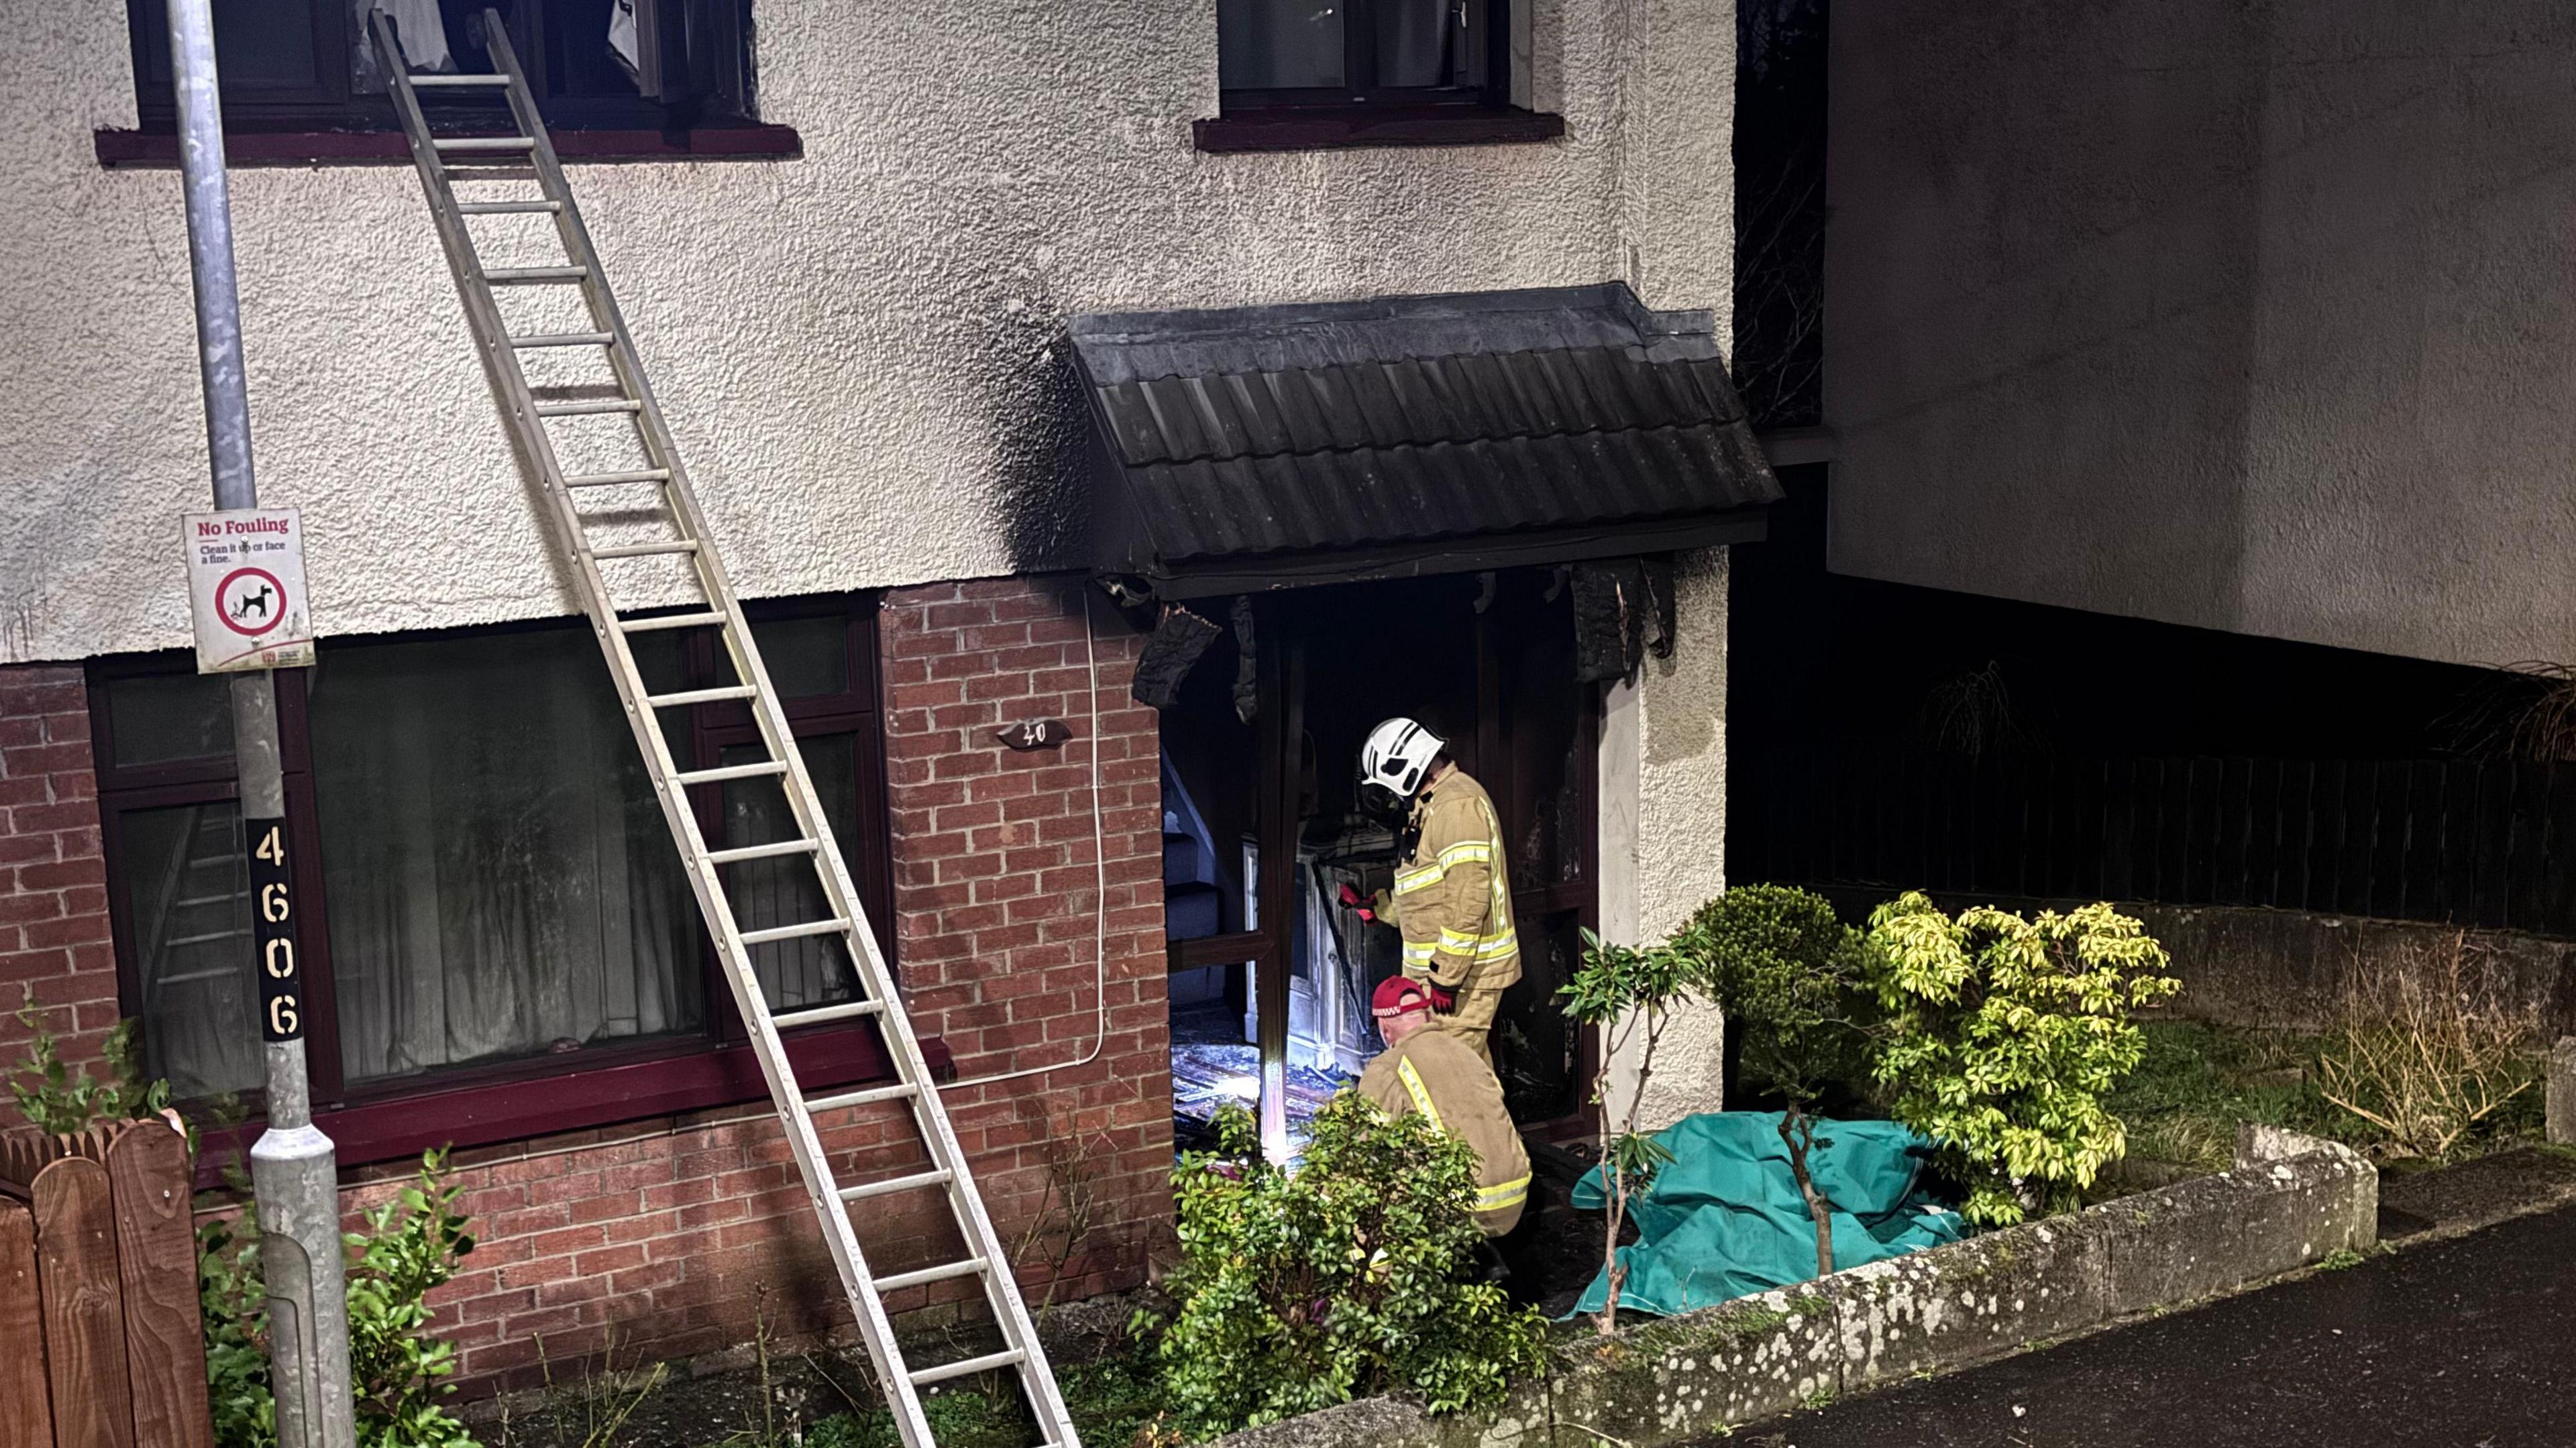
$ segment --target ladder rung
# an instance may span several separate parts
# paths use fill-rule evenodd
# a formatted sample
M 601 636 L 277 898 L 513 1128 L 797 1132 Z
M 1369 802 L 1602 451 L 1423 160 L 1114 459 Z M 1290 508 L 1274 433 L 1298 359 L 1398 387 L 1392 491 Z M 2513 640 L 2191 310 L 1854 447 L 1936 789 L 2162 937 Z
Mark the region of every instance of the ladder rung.
M 846 918 L 835 917 L 827 919 L 740 933 L 737 938 L 746 946 L 774 943 L 780 941 L 843 932 L 849 928 L 850 922 Z
M 408 77 L 412 87 L 459 87 L 486 86 L 505 87 L 509 82 L 507 75 L 493 74 L 416 74 Z
M 901 1273 L 875 1279 L 873 1286 L 881 1293 L 896 1291 L 903 1288 L 980 1273 L 985 1270 L 987 1263 L 985 1258 L 978 1256 L 959 1262 L 936 1267 Z
M 508 345 L 516 349 L 550 348 L 601 345 L 611 345 L 615 340 L 613 332 L 582 332 L 581 333 L 543 334 L 508 338 Z
M 656 709 L 749 699 L 757 693 L 751 686 L 736 685 L 647 696 L 645 703 Z
M 876 1000 L 862 1000 L 806 1009 L 772 1017 L 772 1025 L 781 1030 L 789 1030 L 836 1021 L 881 1014 L 884 1008 L 883 1002 Z
M 719 767 L 676 773 L 673 781 L 685 788 L 699 785 L 733 780 L 786 774 L 787 768 L 785 762 L 772 760 L 759 763 Z
M 700 548 L 696 540 L 685 539 L 650 543 L 593 548 L 590 555 L 595 559 L 605 560 L 673 554 L 694 553 Z
M 433 149 L 441 153 L 487 153 L 534 149 L 535 139 L 527 136 L 506 137 L 470 137 L 432 138 Z
M 561 203 L 551 200 L 504 200 L 492 201 L 459 202 L 456 209 L 463 215 L 510 214 L 517 213 L 549 213 L 561 211 Z
M 586 280 L 590 273 L 588 267 L 576 265 L 488 269 L 483 273 L 487 282 L 498 285 L 529 284 Z
M 726 615 L 720 612 L 695 612 L 634 619 L 617 619 L 615 624 L 621 632 L 631 633 L 673 629 L 716 626 L 726 622 Z M 756 772 L 757 767 L 746 766 L 711 772 L 715 777 L 737 777 L 747 770 Z M 690 776 L 684 774 L 678 777 L 684 782 L 693 782 Z
M 591 474 L 571 475 L 564 478 L 565 486 L 580 488 L 644 482 L 668 481 L 670 474 L 667 468 L 651 468 Z
M 950 1181 L 954 1173 L 943 1168 L 910 1176 L 892 1178 L 839 1189 L 838 1196 L 844 1202 L 852 1202 L 899 1191 L 939 1185 Z
M 1025 1362 L 1027 1354 L 1019 1348 L 934 1366 L 908 1373 L 909 1381 L 917 1387 Z
M 641 402 L 634 399 L 618 398 L 614 399 L 591 399 L 536 403 L 534 407 L 535 414 L 540 417 L 549 417 L 613 413 L 632 413 L 641 411 Z
M 719 849 L 709 852 L 706 858 L 712 863 L 719 865 L 792 855 L 813 853 L 818 847 L 817 842 L 809 839 Z
M 164 948 L 176 948 L 184 946 L 209 943 L 222 940 L 249 937 L 252 931 L 244 927 L 169 939 L 164 942 Z
M 888 1101 L 913 1098 L 919 1096 L 919 1087 L 910 1083 L 901 1083 L 894 1085 L 871 1088 L 809 1100 L 804 1104 L 810 1113 L 875 1104 Z

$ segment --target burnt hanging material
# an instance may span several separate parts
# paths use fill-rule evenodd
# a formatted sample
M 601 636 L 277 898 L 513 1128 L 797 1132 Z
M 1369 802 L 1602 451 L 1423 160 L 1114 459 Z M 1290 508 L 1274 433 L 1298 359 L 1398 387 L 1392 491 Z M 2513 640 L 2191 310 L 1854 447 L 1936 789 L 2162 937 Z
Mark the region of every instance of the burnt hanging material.
M 1185 608 L 1166 606 L 1138 661 L 1131 685 L 1132 698 L 1158 710 L 1167 708 L 1176 700 L 1183 681 L 1219 633 L 1219 625 Z
M 1615 681 L 1631 677 L 1650 652 L 1658 658 L 1672 655 L 1676 622 L 1669 560 L 1628 558 L 1575 564 L 1571 573 L 1576 644 L 1576 678 L 1583 682 Z
M 1231 620 L 1238 652 L 1237 674 L 1233 689 L 1233 701 L 1239 720 L 1248 725 L 1256 719 L 1258 707 L 1258 674 L 1254 617 L 1249 598 L 1239 596 L 1233 602 Z

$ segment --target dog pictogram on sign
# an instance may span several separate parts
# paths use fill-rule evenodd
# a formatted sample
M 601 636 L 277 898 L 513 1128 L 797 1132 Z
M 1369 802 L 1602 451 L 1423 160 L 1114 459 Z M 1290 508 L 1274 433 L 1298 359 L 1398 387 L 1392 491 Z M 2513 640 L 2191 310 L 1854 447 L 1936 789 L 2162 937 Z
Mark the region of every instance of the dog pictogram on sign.
M 313 661 L 313 642 L 305 590 L 299 514 L 291 508 L 186 515 L 183 525 L 200 672 L 221 672 L 307 665 Z

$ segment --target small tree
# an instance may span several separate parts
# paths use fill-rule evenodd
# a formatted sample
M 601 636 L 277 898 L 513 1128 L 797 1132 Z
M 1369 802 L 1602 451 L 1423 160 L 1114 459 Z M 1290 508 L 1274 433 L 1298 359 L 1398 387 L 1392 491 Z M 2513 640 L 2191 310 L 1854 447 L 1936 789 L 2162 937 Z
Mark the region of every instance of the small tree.
M 1795 1179 L 1815 1226 L 1819 1277 L 1833 1271 L 1831 1202 L 1816 1189 L 1808 1167 L 1811 1151 L 1832 1142 L 1817 1139 L 1811 1108 L 1828 1086 L 1860 1081 L 1869 1073 L 1869 1000 L 1865 988 L 1866 947 L 1858 932 L 1841 923 L 1824 899 L 1793 887 L 1753 884 L 1733 888 L 1698 910 L 1676 943 L 1705 962 L 1711 992 L 1741 1036 L 1736 1046 L 1740 1080 L 1779 1093 L 1785 1104 L 1779 1128 Z
M 1220 1151 L 1185 1155 L 1174 1177 L 1180 1259 L 1163 1284 L 1178 1306 L 1153 1347 L 1174 1420 L 1195 1439 L 1214 1436 L 1399 1388 L 1420 1393 L 1435 1414 L 1500 1399 L 1511 1378 L 1536 1371 L 1543 1358 L 1543 1321 L 1534 1310 L 1512 1308 L 1499 1286 L 1469 1279 L 1481 1234 L 1472 1217 L 1477 1163 L 1472 1149 L 1416 1114 L 1392 1121 L 1364 1096 L 1350 1090 L 1332 1097 L 1314 1118 L 1304 1160 L 1294 1172 L 1263 1159 L 1249 1113 L 1230 1105 L 1217 1117 Z
M 1950 918 L 1919 893 L 1909 893 L 1873 911 L 1868 932 L 1873 987 L 1889 1018 L 1875 1079 L 1895 1090 L 1894 1116 L 1939 1144 L 1947 1166 L 1971 1191 L 1962 1213 L 1971 1221 L 1999 1225 L 2020 1221 L 2032 1205 L 2050 1212 L 2072 1208 L 2103 1165 L 2125 1154 L 2125 1129 L 2101 1098 L 2140 1061 L 2144 1040 L 2128 1013 L 2176 992 L 2179 982 L 2162 974 L 2169 957 L 2136 921 L 2101 903 L 2030 919 L 1986 906 Z
M 1583 964 L 1558 994 L 1567 1016 L 1577 1024 L 1605 1027 L 1606 1036 L 1589 1098 L 1599 1111 L 1599 1143 L 1607 1210 L 1603 1245 L 1608 1295 L 1595 1321 L 1602 1336 L 1612 1334 L 1626 1269 L 1617 1252 L 1630 1198 L 1648 1189 L 1657 1170 L 1670 1159 L 1670 1152 L 1652 1137 L 1637 1130 L 1655 1054 L 1674 1007 L 1709 992 L 1705 958 L 1670 944 L 1645 948 L 1611 945 L 1585 930 Z M 1634 1080 L 1623 1106 L 1614 1102 L 1613 1065 L 1641 1033 Z

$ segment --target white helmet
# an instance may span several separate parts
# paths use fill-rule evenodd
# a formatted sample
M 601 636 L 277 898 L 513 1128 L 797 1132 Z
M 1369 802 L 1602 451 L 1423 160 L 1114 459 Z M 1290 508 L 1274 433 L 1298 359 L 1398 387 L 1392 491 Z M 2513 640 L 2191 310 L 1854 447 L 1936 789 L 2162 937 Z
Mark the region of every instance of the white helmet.
M 1365 739 L 1360 758 L 1361 784 L 1381 787 L 1400 800 L 1410 799 L 1420 786 L 1435 757 L 1445 749 L 1446 741 L 1411 719 L 1396 716 L 1376 726 Z

